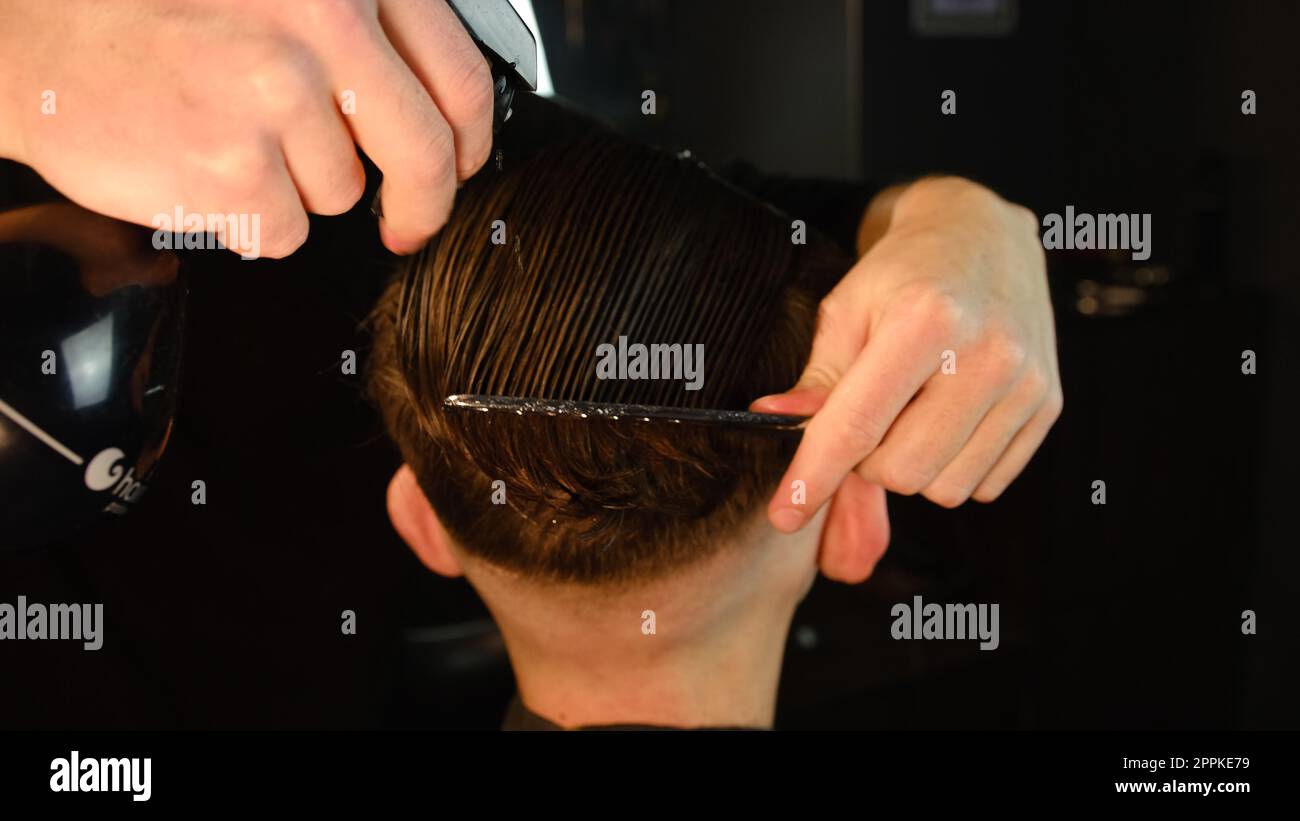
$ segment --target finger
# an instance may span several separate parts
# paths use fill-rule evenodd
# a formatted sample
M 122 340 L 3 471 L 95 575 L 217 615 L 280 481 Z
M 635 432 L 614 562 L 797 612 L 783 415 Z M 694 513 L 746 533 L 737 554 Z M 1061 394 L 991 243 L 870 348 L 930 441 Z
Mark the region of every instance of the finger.
M 964 448 L 1004 388 L 983 383 L 979 377 L 967 370 L 959 374 L 937 374 L 932 377 L 913 402 L 903 409 L 880 445 L 856 469 L 857 474 L 868 481 L 883 485 L 888 490 L 905 495 L 915 494 L 930 485 Z
M 360 199 L 365 187 L 365 174 L 351 136 L 337 107 L 328 96 L 313 96 L 298 117 L 298 121 L 289 126 L 282 138 L 282 145 L 288 171 L 298 190 L 302 203 L 308 212 L 325 215 L 334 215 L 346 212 Z
M 423 84 L 452 130 L 455 146 L 457 177 L 463 180 L 475 173 L 486 161 L 491 151 L 494 101 L 492 74 L 487 60 L 475 45 L 455 14 L 443 0 L 381 0 L 379 15 L 380 22 L 394 48 Z
M 787 393 L 766 396 L 751 402 L 750 412 L 802 416 L 812 416 L 824 405 L 830 391 L 826 388 L 817 387 L 804 389 L 793 389 Z
M 1042 443 L 1061 412 L 1063 404 L 1058 393 L 1051 398 L 1015 436 L 1006 450 L 989 473 L 979 484 L 971 497 L 981 502 L 990 502 L 997 498 L 1023 470 Z
M 429 93 L 391 45 L 376 19 L 358 15 L 346 38 L 334 33 L 326 45 L 331 48 L 330 72 L 334 87 L 354 92 L 355 113 L 346 114 L 346 122 L 357 142 L 385 175 L 380 191 L 382 214 L 380 231 L 386 245 L 396 253 L 412 253 L 447 222 L 456 185 L 454 141 L 451 129 L 434 104 Z
M 880 483 L 891 491 L 905 495 L 921 492 L 934 482 L 967 445 L 989 412 L 1014 389 L 1024 394 L 1021 403 L 1029 407 L 1039 405 L 1046 394 L 1045 382 L 1021 377 L 1024 359 L 1018 346 L 1008 344 L 998 336 L 963 349 L 959 368 L 955 352 L 950 360 L 953 369 L 945 368 L 931 377 L 914 401 L 903 410 L 890 428 L 883 441 L 857 468 L 857 473 L 869 481 Z M 1011 434 L 1020 428 L 1028 417 L 1016 420 Z
M 222 246 L 250 257 L 284 258 L 297 250 L 307 238 L 309 222 L 296 186 L 287 168 L 279 143 L 269 143 L 251 151 L 239 150 L 247 159 L 231 159 L 225 173 L 208 175 L 205 188 L 185 210 L 197 214 L 226 214 L 235 218 L 228 222 L 219 222 L 213 227 Z
M 809 406 L 811 402 L 805 398 L 793 399 L 793 395 L 806 393 L 824 398 L 841 379 L 861 353 L 867 338 L 869 321 L 865 313 L 854 313 L 854 307 L 864 303 L 856 293 L 861 262 L 854 268 L 820 304 L 808 363 L 795 386 L 783 393 L 758 398 L 750 407 L 754 412 L 769 413 L 809 414 L 822 406 L 820 401 L 812 411 L 800 410 Z
M 832 390 L 821 410 L 811 420 L 781 486 L 788 487 L 794 480 L 803 480 L 806 490 L 806 505 L 796 505 L 780 493 L 769 504 L 769 518 L 777 529 L 788 532 L 798 529 L 830 498 L 846 475 L 875 449 L 895 419 L 920 388 L 938 368 L 942 351 L 951 339 L 944 324 L 927 321 L 923 312 L 902 310 L 889 313 L 872 333 L 872 340 Z
M 965 502 L 1006 451 L 1016 435 L 1042 406 L 1042 397 L 1034 397 L 1032 401 L 1009 397 L 995 405 L 981 421 L 963 448 L 922 491 L 925 497 L 946 508 L 953 508 Z

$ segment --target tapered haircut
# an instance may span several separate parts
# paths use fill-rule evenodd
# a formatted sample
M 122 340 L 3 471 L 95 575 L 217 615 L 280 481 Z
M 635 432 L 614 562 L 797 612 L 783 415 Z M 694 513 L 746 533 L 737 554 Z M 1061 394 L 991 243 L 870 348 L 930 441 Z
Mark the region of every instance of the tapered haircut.
M 447 227 L 399 270 L 370 317 L 374 340 L 367 385 L 390 433 L 452 538 L 467 551 L 495 565 L 540 579 L 602 586 L 652 579 L 709 556 L 749 528 L 793 454 L 798 434 L 725 430 L 700 425 L 446 410 L 442 402 L 449 394 L 480 394 L 743 410 L 754 398 L 790 388 L 808 359 L 818 302 L 850 264 L 835 245 L 811 231 L 805 245 L 792 242 L 791 218 L 725 183 L 691 158 L 643 146 L 592 122 L 580 121 L 563 138 L 534 149 L 506 151 L 502 169 L 490 166 L 462 187 Z M 684 379 L 598 379 L 598 348 L 623 336 L 630 343 L 703 346 L 703 373 L 697 390 L 687 390 Z

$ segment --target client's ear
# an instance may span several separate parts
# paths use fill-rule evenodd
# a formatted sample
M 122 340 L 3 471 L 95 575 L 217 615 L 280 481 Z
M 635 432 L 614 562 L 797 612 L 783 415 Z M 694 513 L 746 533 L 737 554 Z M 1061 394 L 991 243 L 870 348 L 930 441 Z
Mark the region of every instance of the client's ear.
M 849 472 L 832 500 L 828 517 L 822 532 L 818 560 L 821 571 L 829 579 L 854 584 L 868 579 L 888 545 L 890 534 L 885 491 L 882 486 L 868 482 L 855 472 Z
M 395 529 L 426 567 L 442 576 L 455 577 L 462 575 L 462 569 L 452 550 L 449 537 L 420 486 L 410 466 L 403 463 L 390 482 L 387 494 L 387 508 L 390 519 Z

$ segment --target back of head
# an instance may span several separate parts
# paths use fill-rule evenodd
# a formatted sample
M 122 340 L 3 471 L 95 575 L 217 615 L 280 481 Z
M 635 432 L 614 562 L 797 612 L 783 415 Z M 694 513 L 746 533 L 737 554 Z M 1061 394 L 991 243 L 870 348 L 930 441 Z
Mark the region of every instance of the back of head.
M 787 389 L 797 379 L 809 353 L 817 302 L 848 266 L 835 247 L 813 233 L 805 244 L 792 243 L 790 218 L 724 183 L 693 160 L 642 146 L 592 123 L 578 120 L 570 135 L 534 150 L 506 151 L 505 169 L 487 168 L 463 187 L 448 225 L 391 283 L 374 312 L 369 388 L 390 432 L 447 530 L 462 548 L 496 566 L 541 579 L 603 585 L 648 581 L 705 558 L 750 525 L 793 454 L 796 437 L 650 422 L 447 411 L 442 400 L 449 394 L 482 394 L 741 410 L 758 396 Z M 612 378 L 597 366 L 622 336 L 626 345 L 676 345 L 703 353 L 702 379 L 692 386 L 680 372 L 655 378 Z

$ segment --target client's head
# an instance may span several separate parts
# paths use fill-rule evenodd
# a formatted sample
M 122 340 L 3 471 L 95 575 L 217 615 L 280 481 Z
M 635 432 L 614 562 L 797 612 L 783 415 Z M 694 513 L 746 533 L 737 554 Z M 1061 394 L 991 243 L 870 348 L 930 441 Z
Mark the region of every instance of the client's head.
M 760 395 L 785 390 L 796 381 L 809 354 L 818 301 L 849 265 L 836 248 L 817 235 L 792 243 L 791 219 L 727 185 L 691 159 L 652 150 L 593 125 L 576 135 L 482 173 L 462 188 L 448 226 L 391 282 L 375 311 L 369 388 L 406 463 L 389 488 L 389 512 L 398 531 L 427 566 L 446 575 L 466 574 L 502 626 L 526 704 L 561 720 L 702 723 L 710 716 L 761 724 L 770 704 L 712 704 L 687 671 L 699 661 L 774 681 L 790 616 L 816 573 L 820 520 L 797 535 L 783 535 L 767 526 L 763 510 L 797 444 L 796 435 L 639 420 L 448 410 L 442 402 L 449 394 L 480 394 L 741 410 Z M 582 688 L 584 675 L 604 682 L 607 700 Z M 652 691 L 632 694 L 623 675 L 639 675 Z M 676 702 L 682 688 L 693 693 L 690 707 Z

